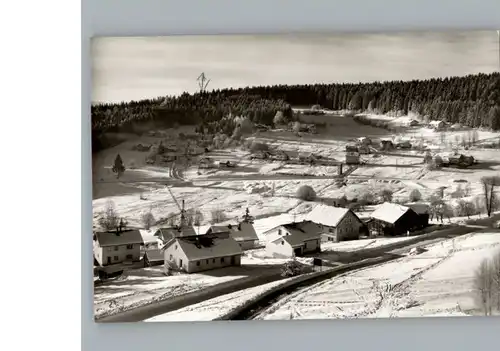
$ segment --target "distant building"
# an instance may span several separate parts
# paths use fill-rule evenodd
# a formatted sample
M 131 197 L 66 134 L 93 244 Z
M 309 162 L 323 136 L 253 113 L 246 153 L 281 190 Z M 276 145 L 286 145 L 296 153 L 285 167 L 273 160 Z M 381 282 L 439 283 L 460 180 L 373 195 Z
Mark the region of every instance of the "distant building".
M 321 227 L 310 221 L 304 221 L 285 224 L 277 226 L 263 233 L 268 237 L 268 241 L 266 244 L 266 251 L 269 256 L 286 258 L 303 256 L 303 255 L 311 253 L 320 252 Z
M 380 142 L 380 146 L 382 150 L 390 150 L 394 148 L 394 144 L 392 140 L 390 139 L 381 139 Z
M 367 234 L 367 230 L 366 226 L 352 210 L 341 207 L 335 207 L 324 205 L 318 205 L 307 215 L 307 219 L 321 226 L 322 232 L 322 242 L 332 241 L 337 242 L 347 240 L 354 240 L 359 239 L 360 235 Z
M 213 160 L 207 157 L 204 157 L 199 160 L 198 167 L 201 169 L 205 169 L 214 167 L 214 165 Z
M 393 203 L 385 202 L 377 207 L 377 209 L 372 213 L 368 222 L 368 226 L 370 234 L 375 235 L 385 235 L 389 236 L 406 234 L 409 231 L 413 231 L 424 227 L 421 222 L 421 219 L 415 211 L 408 207 Z
M 238 243 L 227 233 L 221 233 L 217 234 L 209 234 L 197 236 L 183 237 L 177 237 L 167 243 L 162 249 L 164 255 L 165 265 L 172 269 L 176 269 L 191 273 L 204 271 L 231 266 L 237 266 L 241 265 L 241 261 L 242 251 Z
M 436 130 L 441 130 L 445 128 L 446 124 L 444 121 L 430 121 L 429 123 L 429 127 Z
M 141 250 L 141 246 L 143 243 L 143 239 L 139 230 L 126 230 L 119 232 L 96 232 L 94 236 L 94 256 L 99 265 L 103 266 L 122 263 L 130 263 L 140 261 Z

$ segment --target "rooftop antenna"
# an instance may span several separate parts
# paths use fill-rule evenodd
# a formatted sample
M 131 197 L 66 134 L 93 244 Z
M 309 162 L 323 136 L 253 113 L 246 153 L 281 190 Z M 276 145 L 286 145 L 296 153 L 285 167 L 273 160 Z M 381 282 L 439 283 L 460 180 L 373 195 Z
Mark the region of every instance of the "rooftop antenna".
M 185 226 L 186 217 L 185 216 L 185 202 L 186 201 L 182 200 L 182 205 L 180 217 L 180 226 L 181 228 Z
M 201 93 L 203 93 L 205 92 L 208 85 L 211 80 L 206 77 L 204 72 L 202 72 L 198 77 L 197 79 L 199 87 Z

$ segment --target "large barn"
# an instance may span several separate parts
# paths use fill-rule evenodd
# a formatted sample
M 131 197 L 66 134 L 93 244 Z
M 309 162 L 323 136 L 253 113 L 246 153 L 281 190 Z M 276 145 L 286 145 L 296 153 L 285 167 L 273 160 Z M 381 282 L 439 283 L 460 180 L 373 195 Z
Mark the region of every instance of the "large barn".
M 371 215 L 368 224 L 369 231 L 371 235 L 384 235 L 389 236 L 402 235 L 407 233 L 424 227 L 421 217 L 412 209 L 409 207 L 387 202 L 380 205 Z

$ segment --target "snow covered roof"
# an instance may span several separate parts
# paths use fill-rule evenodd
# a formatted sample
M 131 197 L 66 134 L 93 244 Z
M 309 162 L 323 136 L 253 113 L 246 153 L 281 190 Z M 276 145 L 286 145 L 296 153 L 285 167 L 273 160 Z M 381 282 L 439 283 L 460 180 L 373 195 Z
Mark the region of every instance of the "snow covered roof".
M 312 240 L 319 238 L 321 234 L 321 228 L 317 224 L 310 221 L 304 221 L 302 222 L 297 222 L 285 224 L 276 227 L 272 229 L 275 229 L 281 227 L 287 231 L 290 235 L 281 235 L 277 234 L 269 238 L 269 242 L 274 242 L 280 239 L 284 239 L 293 246 L 302 245 L 305 241 Z
M 185 226 L 180 228 L 178 227 L 169 227 L 161 228 L 157 229 L 157 230 L 154 235 L 158 237 L 164 241 L 167 241 L 175 237 L 183 237 L 196 236 L 197 234 L 194 227 L 190 226 Z
M 128 230 L 120 233 L 112 232 L 96 232 L 95 234 L 97 243 L 102 247 L 111 246 L 115 246 L 133 244 L 142 244 L 143 240 L 142 236 L 139 230 Z
M 144 243 L 156 243 L 158 239 L 154 234 L 158 231 L 156 230 L 148 230 L 142 229 L 138 231 L 140 232 Z
M 252 223 L 244 222 L 242 222 L 235 226 L 231 226 L 230 231 L 230 235 L 237 241 L 243 241 L 258 240 L 258 237 Z
M 433 120 L 432 122 L 431 120 L 429 124 L 432 125 L 440 125 L 445 123 L 443 121 L 439 121 Z
M 152 250 L 147 250 L 144 255 L 144 259 L 147 255 L 147 259 L 150 261 L 164 261 L 164 256 L 160 249 L 150 249 Z
M 429 206 L 428 204 L 420 203 L 409 203 L 405 204 L 405 206 L 410 208 L 418 214 L 425 214 L 429 212 Z
M 349 211 L 349 209 L 340 207 L 336 207 L 324 205 L 317 205 L 307 216 L 307 220 L 326 226 L 332 227 L 336 227 L 339 223 Z
M 216 235 L 202 235 L 204 236 L 178 238 L 175 240 L 185 254 L 189 261 L 192 261 L 204 259 L 224 257 L 237 255 L 241 255 L 242 251 L 240 245 L 231 237 L 227 234 L 220 234 Z
M 394 223 L 406 213 L 411 208 L 393 203 L 385 202 L 377 207 L 377 209 L 371 214 L 371 218 L 383 221 L 389 223 Z

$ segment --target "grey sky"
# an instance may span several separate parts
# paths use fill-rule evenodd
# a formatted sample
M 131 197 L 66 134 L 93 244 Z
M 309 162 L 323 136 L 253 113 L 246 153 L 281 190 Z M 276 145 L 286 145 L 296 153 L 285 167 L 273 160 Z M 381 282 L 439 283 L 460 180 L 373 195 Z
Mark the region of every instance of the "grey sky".
M 498 37 L 496 31 L 433 33 L 320 35 L 242 36 L 183 36 L 136 38 L 95 38 L 92 46 L 93 68 L 93 101 L 113 102 L 180 94 L 185 91 L 194 92 L 197 88 L 196 78 L 202 71 L 212 80 L 208 89 L 262 85 L 373 81 L 378 80 L 402 80 L 493 72 L 498 70 Z

